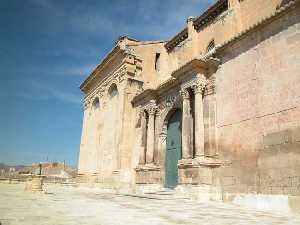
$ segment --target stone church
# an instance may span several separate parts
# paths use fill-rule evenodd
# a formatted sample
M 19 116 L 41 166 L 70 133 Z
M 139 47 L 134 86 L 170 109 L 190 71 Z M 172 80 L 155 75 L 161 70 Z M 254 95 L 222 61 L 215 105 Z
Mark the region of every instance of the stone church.
M 137 190 L 161 188 L 173 188 L 211 198 L 226 199 L 239 193 L 295 196 L 300 195 L 300 0 L 218 0 L 199 16 L 187 18 L 186 27 L 166 41 L 141 41 L 125 36 L 119 37 L 113 48 L 80 86 L 85 95 L 83 102 L 84 111 L 78 173 L 80 178 L 107 186 Z

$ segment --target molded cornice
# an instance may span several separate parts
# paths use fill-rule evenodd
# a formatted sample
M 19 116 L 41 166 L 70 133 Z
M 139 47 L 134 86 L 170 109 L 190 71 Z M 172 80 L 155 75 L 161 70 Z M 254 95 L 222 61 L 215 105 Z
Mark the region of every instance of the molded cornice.
M 105 68 L 114 57 L 115 56 L 121 53 L 123 53 L 126 51 L 122 49 L 117 45 L 108 53 L 100 63 L 92 72 L 83 82 L 80 86 L 80 88 L 84 93 L 86 90 L 86 88 L 91 81 L 95 78 L 97 73 Z
M 276 19 L 284 15 L 291 10 L 295 8 L 300 6 L 300 0 L 290 0 L 290 1 L 278 9 L 272 14 L 270 16 L 266 17 L 249 27 L 243 31 L 235 35 L 235 36 L 228 40 L 216 46 L 214 51 L 209 54 L 211 56 L 216 54 L 216 53 L 221 51 L 229 47 L 236 42 L 242 39 L 248 35 L 254 32 L 261 27 L 262 27 L 270 23 Z
M 176 70 L 172 72 L 171 76 L 177 79 L 178 79 L 186 74 L 190 72 L 194 72 L 204 74 L 206 74 L 206 71 L 211 68 L 216 69 L 219 64 L 219 60 L 211 57 L 209 58 L 202 57 L 198 57 L 191 60 Z

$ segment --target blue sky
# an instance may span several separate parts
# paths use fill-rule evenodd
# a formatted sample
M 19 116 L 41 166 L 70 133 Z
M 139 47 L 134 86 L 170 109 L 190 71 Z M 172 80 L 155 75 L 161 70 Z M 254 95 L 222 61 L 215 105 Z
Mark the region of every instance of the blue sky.
M 140 40 L 167 40 L 182 29 L 188 16 L 197 16 L 214 1 L 210 0 L 102 0 L 0 0 L 0 96 L 0 162 L 11 164 L 28 164 L 36 161 L 55 160 L 65 160 L 68 164 L 77 165 L 80 141 L 82 117 L 82 94 L 79 89 L 80 84 L 108 51 L 112 48 L 115 40 L 120 35 L 127 35 Z

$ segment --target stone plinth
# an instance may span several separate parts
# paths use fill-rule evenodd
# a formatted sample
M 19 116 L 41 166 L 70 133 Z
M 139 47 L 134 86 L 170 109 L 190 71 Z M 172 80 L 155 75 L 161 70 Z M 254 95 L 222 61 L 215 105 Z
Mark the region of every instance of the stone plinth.
M 44 176 L 40 176 L 36 175 L 37 176 L 30 176 L 27 180 L 25 188 L 25 191 L 36 192 L 42 192 L 43 190 L 43 184 Z
M 145 165 L 141 165 L 135 169 L 136 171 L 136 184 L 158 184 L 162 182 L 161 175 L 161 171 L 159 166 L 152 164 Z
M 215 169 L 219 168 L 225 162 L 222 162 L 216 159 L 204 157 L 197 157 L 199 158 L 191 159 L 186 159 L 180 160 L 178 163 L 179 179 L 179 184 L 184 184 L 203 185 L 201 184 L 209 185 L 213 185 L 213 181 L 214 173 Z

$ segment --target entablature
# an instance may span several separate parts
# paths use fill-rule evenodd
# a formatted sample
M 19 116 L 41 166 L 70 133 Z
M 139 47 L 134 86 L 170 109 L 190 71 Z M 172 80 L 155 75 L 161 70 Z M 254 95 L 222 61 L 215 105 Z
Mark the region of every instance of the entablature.
M 168 92 L 175 89 L 184 90 L 191 88 L 195 91 L 204 91 L 205 90 L 204 94 L 206 95 L 214 93 L 215 85 L 215 77 L 210 74 L 217 69 L 220 62 L 217 58 L 207 57 L 195 58 L 188 62 L 184 65 L 176 70 L 171 74 L 172 77 L 167 80 L 154 89 L 147 89 L 137 95 L 133 98 L 132 103 L 134 107 L 146 105 L 150 100 L 158 100 L 166 97 L 166 105 L 172 105 L 176 100 L 176 96 L 170 95 Z

